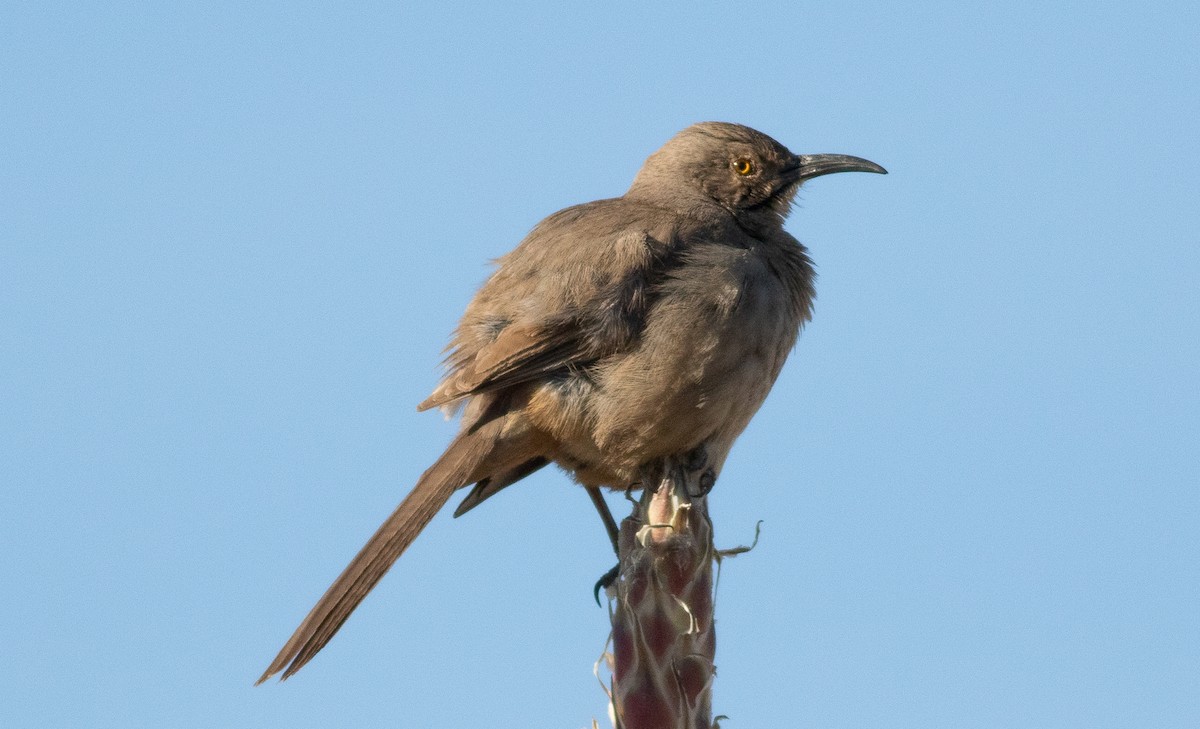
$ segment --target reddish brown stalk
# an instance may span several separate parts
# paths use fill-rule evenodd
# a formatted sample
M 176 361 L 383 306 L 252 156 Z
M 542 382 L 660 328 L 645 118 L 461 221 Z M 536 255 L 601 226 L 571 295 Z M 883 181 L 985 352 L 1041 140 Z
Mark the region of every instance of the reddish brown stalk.
M 646 488 L 632 515 L 622 522 L 620 530 L 620 575 L 613 587 L 616 602 L 612 612 L 613 707 L 618 729 L 712 729 L 711 690 L 714 676 L 715 634 L 713 615 L 713 565 L 715 555 L 706 499 L 698 482 L 704 476 L 670 463 L 664 475 L 644 482 L 658 485 L 657 490 Z

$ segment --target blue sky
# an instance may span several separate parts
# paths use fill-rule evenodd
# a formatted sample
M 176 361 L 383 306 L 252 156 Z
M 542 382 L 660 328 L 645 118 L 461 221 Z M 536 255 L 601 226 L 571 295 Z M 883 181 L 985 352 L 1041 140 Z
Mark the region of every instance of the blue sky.
M 1195 727 L 1200 720 L 1200 293 L 1200 134 L 1200 13 L 1194 4 L 1009 3 L 990 6 L 836 2 L 456 6 L 448 4 L 32 4 L 0 10 L 0 575 L 3 584 L 0 725 L 22 727 L 586 726 L 605 709 L 592 669 L 608 625 L 589 588 L 612 560 L 586 497 L 549 469 L 457 522 L 442 514 L 318 658 L 285 685 L 251 686 L 302 616 L 451 436 L 454 425 L 413 408 L 433 387 L 446 337 L 492 259 L 513 247 L 537 220 L 565 205 L 622 194 L 643 159 L 678 129 L 706 118 L 749 123 L 798 151 L 856 153 L 889 167 L 890 176 L 838 175 L 811 182 L 788 223 L 820 267 L 817 311 L 768 401 L 734 450 L 711 502 L 719 545 L 746 543 L 764 520 L 759 548 L 724 565 L 718 597 L 719 644 L 715 707 L 731 727 Z

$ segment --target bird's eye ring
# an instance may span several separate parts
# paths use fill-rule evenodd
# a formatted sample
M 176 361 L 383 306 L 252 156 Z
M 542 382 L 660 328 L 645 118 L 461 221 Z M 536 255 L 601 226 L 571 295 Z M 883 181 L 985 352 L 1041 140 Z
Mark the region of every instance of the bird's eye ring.
M 754 165 L 750 159 L 742 157 L 735 160 L 733 164 L 734 171 L 741 176 L 747 176 L 751 174 L 755 171 Z

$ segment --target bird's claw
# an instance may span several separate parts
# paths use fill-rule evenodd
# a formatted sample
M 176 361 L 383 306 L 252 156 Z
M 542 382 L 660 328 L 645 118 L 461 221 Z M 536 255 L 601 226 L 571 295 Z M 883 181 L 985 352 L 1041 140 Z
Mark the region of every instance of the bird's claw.
M 606 589 L 612 585 L 616 580 L 619 574 L 620 568 L 619 563 L 599 578 L 594 587 L 594 599 L 599 607 L 601 604 L 599 595 L 602 589 Z
M 706 496 L 712 490 L 715 485 L 716 477 L 714 470 L 710 467 L 700 474 L 697 480 L 697 484 L 699 488 L 698 493 L 688 494 L 694 498 Z
M 699 471 L 707 465 L 708 461 L 707 449 L 703 443 L 682 456 L 680 463 L 687 471 Z

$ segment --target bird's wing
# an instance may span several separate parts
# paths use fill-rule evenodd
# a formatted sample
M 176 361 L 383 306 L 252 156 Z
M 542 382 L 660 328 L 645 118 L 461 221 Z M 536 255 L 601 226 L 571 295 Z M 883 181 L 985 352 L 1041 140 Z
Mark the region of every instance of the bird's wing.
M 419 405 L 418 410 L 424 410 L 454 402 L 465 397 L 499 389 L 536 379 L 573 365 L 579 365 L 595 358 L 589 341 L 580 336 L 581 327 L 568 323 L 555 327 L 529 323 L 509 326 L 499 333 L 495 341 L 481 348 L 475 357 L 450 373 L 433 394 Z
M 464 315 L 447 361 L 451 369 L 433 394 L 417 407 L 422 410 L 449 404 L 470 396 L 514 386 L 574 368 L 582 368 L 631 345 L 640 334 L 653 286 L 670 264 L 672 235 L 654 234 L 647 226 L 621 227 L 607 225 L 610 210 L 622 201 L 606 201 L 566 211 L 546 220 L 514 251 L 500 260 L 500 268 L 482 288 Z

